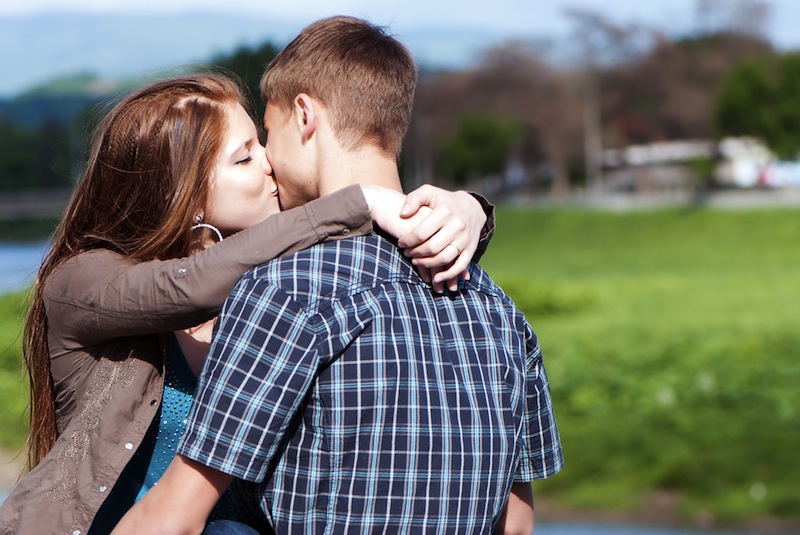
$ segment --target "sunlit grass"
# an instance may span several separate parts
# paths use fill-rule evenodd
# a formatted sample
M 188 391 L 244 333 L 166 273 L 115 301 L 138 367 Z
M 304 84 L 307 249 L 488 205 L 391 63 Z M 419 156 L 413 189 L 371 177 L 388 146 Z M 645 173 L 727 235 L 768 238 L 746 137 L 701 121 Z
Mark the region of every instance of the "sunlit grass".
M 27 406 L 27 386 L 22 371 L 21 337 L 22 319 L 25 297 L 23 293 L 0 296 L 0 405 L 3 409 L 0 413 L 0 448 L 18 450 L 22 447 L 27 427 L 27 422 L 24 412 Z
M 676 210 L 622 214 L 556 210 L 502 210 L 498 215 L 498 231 L 483 264 L 525 311 L 542 341 L 568 464 L 563 473 L 537 488 L 570 504 L 586 507 L 631 507 L 657 488 L 681 492 L 687 514 L 710 513 L 727 520 L 765 514 L 800 516 L 800 496 L 795 492 L 800 470 L 800 333 L 796 327 L 800 294 L 800 215 L 788 210 L 752 212 L 686 211 Z M 535 306 L 538 295 L 546 301 L 568 303 L 567 310 Z

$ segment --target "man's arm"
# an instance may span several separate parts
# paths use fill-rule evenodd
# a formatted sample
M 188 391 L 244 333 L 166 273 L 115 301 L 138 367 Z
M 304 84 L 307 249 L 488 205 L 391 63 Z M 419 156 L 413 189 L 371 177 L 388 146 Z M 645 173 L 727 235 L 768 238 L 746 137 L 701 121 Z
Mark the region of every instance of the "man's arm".
M 234 476 L 253 482 L 262 480 L 272 459 L 280 455 L 282 440 L 313 381 L 318 365 L 316 353 L 313 348 L 317 336 L 308 331 L 308 319 L 303 310 L 286 294 L 264 280 L 246 276 L 237 284 L 219 316 L 217 329 L 203 373 L 198 384 L 184 435 L 175 458 L 162 478 L 124 518 L 114 533 L 157 533 L 176 534 L 201 533 L 209 513 Z
M 498 535 L 532 535 L 534 528 L 534 505 L 532 488 L 530 483 L 524 482 L 514 482 L 512 487 L 508 502 L 505 508 L 497 527 L 497 531 Z
M 119 533 L 157 533 L 176 534 L 201 533 L 209 513 L 233 478 L 238 477 L 248 481 L 261 481 L 265 476 L 271 460 L 280 454 L 282 440 L 312 383 L 318 367 L 317 355 L 313 348 L 317 337 L 308 330 L 308 318 L 304 310 L 289 296 L 265 280 L 246 276 L 239 281 L 223 307 L 205 366 L 197 386 L 185 433 L 178 447 L 178 453 L 162 478 L 126 516 L 119 526 Z
M 528 323 L 522 318 L 520 331 L 525 333 L 526 355 L 526 380 L 525 409 L 522 422 L 523 426 L 521 438 L 521 455 L 514 482 L 528 482 L 547 478 L 559 472 L 563 467 L 563 454 L 551 396 L 549 383 L 537 337 Z
M 552 405 L 549 385 L 537 337 L 520 312 L 520 332 L 524 332 L 526 357 L 526 385 L 525 412 L 523 418 L 523 432 L 521 438 L 521 457 L 515 476 L 508 502 L 498 525 L 497 532 L 501 534 L 513 534 L 522 533 L 529 535 L 533 532 L 534 516 L 533 495 L 530 481 L 547 478 L 560 471 L 563 466 L 563 458 L 560 440 Z
M 190 460 L 178 454 L 156 485 L 137 503 L 125 515 L 112 533 L 116 535 L 151 533 L 157 533 L 165 535 L 180 535 L 201 534 L 205 526 L 207 517 L 233 478 L 228 475 Z

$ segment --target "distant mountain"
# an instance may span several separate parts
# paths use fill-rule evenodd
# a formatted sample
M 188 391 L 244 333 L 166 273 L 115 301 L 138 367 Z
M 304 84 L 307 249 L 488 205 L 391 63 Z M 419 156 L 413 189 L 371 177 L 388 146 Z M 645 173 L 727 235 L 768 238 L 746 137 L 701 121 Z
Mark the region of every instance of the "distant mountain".
M 174 66 L 207 61 L 214 54 L 227 52 L 241 44 L 251 44 L 272 38 L 280 38 L 281 32 L 267 34 L 268 25 L 242 17 L 202 14 L 190 14 L 173 17 L 136 15 L 99 15 L 63 13 L 0 19 L 0 50 L 2 50 L 4 67 L 0 73 L 0 95 L 7 96 L 21 92 L 32 86 L 77 73 L 91 73 L 101 78 L 119 78 L 152 74 Z
M 125 88 L 129 84 L 122 80 L 103 79 L 90 72 L 85 72 L 58 78 L 54 78 L 26 90 L 16 98 L 21 99 L 47 96 L 51 97 L 83 95 L 90 96 L 103 96 L 115 93 Z
M 134 78 L 120 79 L 102 79 L 91 73 L 80 73 L 74 75 L 52 79 L 47 82 L 33 87 L 14 97 L 6 99 L 0 98 L 0 121 L 7 121 L 23 127 L 37 127 L 48 121 L 64 124 L 69 124 L 89 108 L 140 85 L 143 80 Z
M 282 20 L 197 12 L 172 15 L 98 15 L 75 13 L 53 13 L 45 15 L 0 18 L 0 53 L 3 57 L 3 67 L 0 71 L 0 97 L 14 96 L 33 87 L 80 73 L 88 73 L 100 79 L 115 79 L 155 75 L 174 66 L 206 63 L 215 55 L 230 53 L 240 45 L 256 45 L 268 41 L 283 47 L 308 21 Z M 485 30 L 470 30 L 438 28 L 421 28 L 397 34 L 409 47 L 419 63 L 424 66 L 452 68 L 467 65 L 478 50 L 500 39 L 500 34 Z

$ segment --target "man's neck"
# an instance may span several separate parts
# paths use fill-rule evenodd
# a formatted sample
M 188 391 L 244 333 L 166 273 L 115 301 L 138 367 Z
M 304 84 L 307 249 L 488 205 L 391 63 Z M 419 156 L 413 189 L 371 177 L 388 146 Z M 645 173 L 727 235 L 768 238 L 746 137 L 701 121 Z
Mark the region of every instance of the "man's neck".
M 402 188 L 395 158 L 387 155 L 373 148 L 368 147 L 347 152 L 341 152 L 326 159 L 322 164 L 320 171 L 320 195 L 325 195 L 354 184 L 382 186 L 391 189 L 402 192 Z

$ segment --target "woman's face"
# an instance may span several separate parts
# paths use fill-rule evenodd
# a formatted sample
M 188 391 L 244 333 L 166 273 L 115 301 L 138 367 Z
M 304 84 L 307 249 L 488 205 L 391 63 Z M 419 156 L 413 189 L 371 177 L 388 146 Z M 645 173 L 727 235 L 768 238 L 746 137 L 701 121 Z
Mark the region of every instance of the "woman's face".
M 280 210 L 278 199 L 278 190 L 271 176 L 271 170 L 267 161 L 264 148 L 259 142 L 255 125 L 241 104 L 225 106 L 225 113 L 228 126 L 210 183 L 209 194 L 203 222 L 215 226 L 226 236 L 254 225 Z

